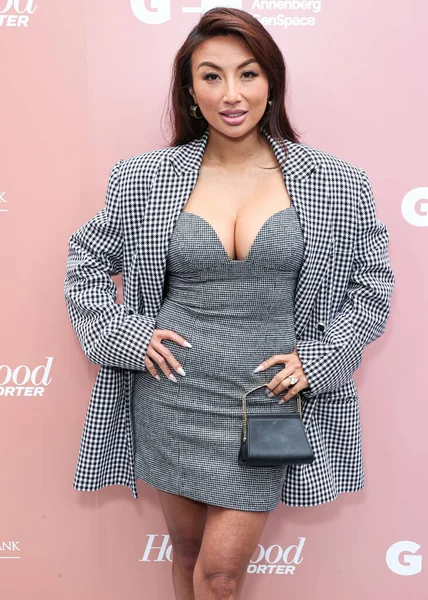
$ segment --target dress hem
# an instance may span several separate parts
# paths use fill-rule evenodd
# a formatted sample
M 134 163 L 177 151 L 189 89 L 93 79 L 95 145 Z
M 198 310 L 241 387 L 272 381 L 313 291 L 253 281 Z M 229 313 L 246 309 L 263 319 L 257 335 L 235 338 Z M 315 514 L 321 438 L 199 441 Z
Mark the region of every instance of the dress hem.
M 347 493 L 351 493 L 360 491 L 364 489 L 365 485 L 364 483 L 356 487 L 348 488 L 343 488 L 331 496 L 318 501 L 303 503 L 295 503 L 290 500 L 280 499 L 278 503 L 271 508 L 244 508 L 234 505 L 203 500 L 195 494 L 185 493 L 178 491 L 172 491 L 172 489 L 166 489 L 166 486 L 163 487 L 157 484 L 153 484 L 139 476 L 135 477 L 153 488 L 186 498 L 197 501 L 202 503 L 225 508 L 250 512 L 271 512 L 277 508 L 281 504 L 292 507 L 300 508 L 318 506 L 332 502 L 337 499 L 341 495 Z
M 202 500 L 197 494 L 184 492 L 180 491 L 173 491 L 173 488 L 166 489 L 166 486 L 162 486 L 158 484 L 151 483 L 145 479 L 137 475 L 137 479 L 141 480 L 148 485 L 159 490 L 193 500 L 206 504 L 220 507 L 225 508 L 243 511 L 252 512 L 270 512 L 274 510 L 278 507 L 281 501 L 279 500 L 277 504 L 271 508 L 270 507 L 266 508 L 246 507 L 245 508 L 230 504 L 211 501 Z

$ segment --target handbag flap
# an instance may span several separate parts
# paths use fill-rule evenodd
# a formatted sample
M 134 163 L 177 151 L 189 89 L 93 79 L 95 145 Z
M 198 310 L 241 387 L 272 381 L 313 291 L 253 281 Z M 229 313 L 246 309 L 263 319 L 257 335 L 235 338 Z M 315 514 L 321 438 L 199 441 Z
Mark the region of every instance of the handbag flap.
M 248 432 L 247 437 L 247 450 L 248 460 L 257 461 L 273 464 L 278 460 L 278 464 L 312 462 L 314 458 L 313 453 L 309 444 L 303 424 L 298 414 L 293 413 L 274 416 L 265 416 L 260 414 L 248 416 L 247 423 Z

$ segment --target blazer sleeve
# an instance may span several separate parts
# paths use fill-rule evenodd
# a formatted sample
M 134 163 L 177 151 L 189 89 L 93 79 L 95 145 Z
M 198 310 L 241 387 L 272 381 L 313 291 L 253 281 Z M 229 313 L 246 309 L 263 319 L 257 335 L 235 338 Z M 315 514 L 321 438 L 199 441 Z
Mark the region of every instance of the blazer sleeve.
M 361 363 L 364 347 L 382 335 L 389 317 L 391 306 L 390 300 L 395 284 L 395 277 L 391 268 L 388 254 L 389 234 L 386 226 L 376 216 L 375 202 L 369 180 L 365 171 L 360 168 L 361 182 L 358 227 L 353 263 L 345 300 L 341 310 L 328 325 L 322 341 L 314 340 L 302 340 L 295 342 L 305 375 L 309 383 L 309 388 L 300 392 L 303 396 L 309 398 L 319 393 L 335 390 L 348 381 Z
M 134 312 L 122 304 L 116 303 L 117 288 L 111 276 L 122 273 L 123 255 L 123 238 L 121 212 L 121 170 L 124 159 L 120 159 L 113 167 L 109 177 L 104 207 L 92 218 L 71 235 L 68 244 L 68 255 L 64 285 L 64 295 L 68 312 L 72 327 L 88 360 L 95 364 L 128 369 L 145 370 L 144 359 L 154 329 L 155 319 Z

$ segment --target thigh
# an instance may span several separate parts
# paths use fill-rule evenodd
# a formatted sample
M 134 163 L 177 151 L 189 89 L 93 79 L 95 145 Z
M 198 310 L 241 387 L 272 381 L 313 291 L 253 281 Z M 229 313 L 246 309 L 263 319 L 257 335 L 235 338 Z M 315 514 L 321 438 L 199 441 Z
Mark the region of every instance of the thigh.
M 207 505 L 181 496 L 162 491 L 158 489 L 158 494 L 169 532 L 174 554 L 196 558 L 202 541 L 207 511 Z
M 204 577 L 212 577 L 223 574 L 232 578 L 239 579 L 245 572 L 250 559 L 256 548 L 262 532 L 267 521 L 270 511 L 262 512 L 235 510 L 208 505 L 206 523 L 197 566 L 199 573 Z

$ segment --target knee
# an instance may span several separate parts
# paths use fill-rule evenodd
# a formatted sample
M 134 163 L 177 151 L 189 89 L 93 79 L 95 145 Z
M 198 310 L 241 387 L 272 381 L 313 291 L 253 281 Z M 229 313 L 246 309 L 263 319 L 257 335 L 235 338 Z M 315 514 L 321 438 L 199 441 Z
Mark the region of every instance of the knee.
M 202 573 L 203 578 L 205 581 L 205 585 L 216 598 L 223 599 L 227 599 L 231 597 L 235 597 L 237 591 L 238 583 L 240 575 L 232 570 L 222 569 L 218 569 L 214 570 L 209 570 Z
M 196 562 L 199 554 L 201 544 L 201 540 L 197 539 L 180 538 L 171 540 L 173 551 L 173 561 L 180 565 L 185 571 L 193 571 Z

